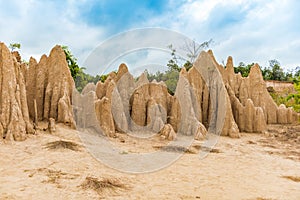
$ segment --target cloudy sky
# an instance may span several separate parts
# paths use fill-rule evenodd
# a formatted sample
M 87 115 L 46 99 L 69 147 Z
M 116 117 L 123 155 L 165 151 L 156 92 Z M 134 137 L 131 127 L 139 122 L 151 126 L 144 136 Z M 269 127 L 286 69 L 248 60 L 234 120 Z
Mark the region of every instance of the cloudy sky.
M 257 62 L 262 66 L 268 66 L 269 59 L 277 59 L 285 69 L 291 69 L 300 66 L 300 1 L 296 0 L 144 0 L 34 0 L 0 0 L 0 40 L 8 45 L 15 42 L 21 43 L 21 53 L 26 60 L 31 56 L 39 59 L 43 53 L 49 54 L 51 48 L 56 44 L 67 45 L 78 60 L 79 64 L 83 64 L 91 51 L 113 35 L 137 28 L 156 27 L 177 31 L 200 43 L 210 39 L 214 40 L 212 48 L 218 61 L 226 60 L 229 55 L 233 56 L 236 66 L 240 62 L 250 63 Z

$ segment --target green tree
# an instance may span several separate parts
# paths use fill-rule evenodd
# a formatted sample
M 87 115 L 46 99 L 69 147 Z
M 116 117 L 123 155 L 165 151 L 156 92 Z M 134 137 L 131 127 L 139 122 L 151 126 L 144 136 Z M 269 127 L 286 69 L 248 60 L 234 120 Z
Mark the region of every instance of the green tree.
M 293 108 L 296 112 L 300 112 L 300 85 L 299 76 L 298 79 L 297 83 L 294 83 L 294 87 L 297 92 L 298 93 L 293 94 L 289 94 L 287 98 L 286 99 L 286 103 L 287 107 L 293 107 Z
M 11 51 L 14 51 L 16 49 L 20 49 L 21 48 L 21 44 L 19 43 L 12 43 L 9 45 L 9 49 L 10 47 Z
M 295 72 L 294 77 L 299 77 L 300 75 L 300 66 L 298 66 L 295 68 Z
M 176 54 L 176 49 L 172 47 L 174 46 L 172 44 L 167 47 L 171 50 L 171 58 L 168 62 L 167 67 L 168 65 L 169 70 L 174 70 L 179 72 L 182 69 L 179 67 L 178 60 L 179 59 Z
M 251 67 L 255 64 L 253 63 L 247 65 L 246 66 L 244 62 L 240 62 L 238 66 L 239 67 L 234 67 L 234 72 L 237 73 L 241 73 L 242 77 L 247 77 L 249 75 Z
M 262 71 L 262 75 L 264 80 L 272 80 L 272 72 L 269 68 L 265 67 L 263 67 L 265 68 L 260 71 Z
M 74 81 L 75 81 L 81 70 L 83 73 L 83 68 L 82 71 L 77 63 L 77 60 L 68 48 L 67 46 L 61 46 L 64 51 L 64 52 L 66 56 L 66 60 L 68 64 L 71 74 L 72 78 L 73 76 Z
M 281 81 L 285 79 L 285 75 L 282 68 L 281 69 L 280 63 L 276 60 L 271 60 L 269 61 L 273 77 L 272 76 L 272 80 L 277 80 Z
M 185 53 L 186 51 L 186 56 L 187 60 L 177 55 L 176 50 L 171 43 L 168 47 L 171 51 L 171 58 L 168 62 L 167 65 L 168 69 L 163 72 L 157 71 L 155 74 L 149 73 L 146 69 L 145 72 L 147 75 L 147 77 L 150 82 L 154 80 L 154 79 L 159 82 L 160 81 L 164 81 L 167 86 L 168 90 L 169 93 L 173 95 L 175 92 L 177 84 L 179 77 L 179 71 L 180 73 L 182 67 L 184 67 L 188 70 L 192 67 L 195 60 L 198 56 L 201 50 L 208 48 L 213 41 L 211 38 L 210 40 L 202 43 L 203 44 L 198 44 L 194 41 L 190 42 L 191 43 L 185 42 L 185 43 L 181 48 Z
M 85 68 L 83 67 L 79 67 L 77 60 L 71 52 L 67 46 L 62 46 L 62 50 L 63 49 L 66 56 L 66 60 L 68 64 L 71 74 L 75 82 L 75 86 L 78 91 L 81 92 L 86 85 L 91 82 L 95 83 L 95 84 L 99 81 L 100 81 L 104 82 L 107 77 L 107 75 L 98 76 L 100 75 L 95 76 L 95 77 L 84 72 Z
M 287 79 L 287 77 L 283 70 L 283 69 L 280 64 L 276 59 L 274 59 L 269 61 L 269 69 L 266 69 L 266 72 L 264 72 L 265 76 L 265 80 L 271 80 L 286 81 Z

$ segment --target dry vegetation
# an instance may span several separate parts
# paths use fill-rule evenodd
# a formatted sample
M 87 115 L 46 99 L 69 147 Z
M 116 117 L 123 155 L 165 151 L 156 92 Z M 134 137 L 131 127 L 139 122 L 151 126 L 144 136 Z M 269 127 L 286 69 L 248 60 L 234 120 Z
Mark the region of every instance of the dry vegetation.
M 70 141 L 60 140 L 58 141 L 50 142 L 45 145 L 46 148 L 49 149 L 68 149 L 74 151 L 80 151 L 80 147 L 82 147 L 76 143 Z
M 67 179 L 72 180 L 77 178 L 78 176 L 79 178 L 79 174 L 73 174 L 60 171 L 62 170 L 57 170 L 45 168 L 37 168 L 39 169 L 25 170 L 23 171 L 25 172 L 29 172 L 28 177 L 32 178 L 35 175 L 42 175 L 47 177 L 47 179 L 42 181 L 42 183 L 47 183 L 56 184 L 58 188 L 59 187 L 61 186 L 59 184 L 62 179 Z
M 120 179 L 114 178 L 102 178 L 100 181 L 98 178 L 94 177 L 86 177 L 85 181 L 80 185 L 81 188 L 86 189 L 91 189 L 95 191 L 100 195 L 104 194 L 105 192 L 109 192 L 109 193 L 113 192 L 116 193 L 121 190 L 125 190 L 129 188 L 128 185 L 124 184 Z
M 295 182 L 300 182 L 300 177 L 296 176 L 282 176 L 282 178 L 285 178 L 291 180 Z

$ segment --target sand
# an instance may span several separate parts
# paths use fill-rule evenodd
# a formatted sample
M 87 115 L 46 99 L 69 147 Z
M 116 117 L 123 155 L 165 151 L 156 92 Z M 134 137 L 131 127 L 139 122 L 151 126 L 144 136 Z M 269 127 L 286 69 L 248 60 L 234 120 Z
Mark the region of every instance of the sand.
M 243 199 L 248 200 L 257 199 L 300 199 L 300 155 L 298 127 L 290 129 L 295 137 L 285 136 L 284 126 L 275 126 L 269 127 L 269 134 L 250 134 L 242 133 L 241 139 L 233 139 L 226 137 L 220 137 L 219 142 L 208 156 L 200 160 L 197 152 L 202 142 L 195 142 L 188 152 L 173 164 L 156 172 L 140 174 L 130 174 L 121 172 L 104 165 L 96 159 L 86 150 L 79 137 L 77 132 L 62 125 L 58 125 L 56 133 L 50 134 L 40 130 L 37 135 L 32 135 L 24 142 L 0 143 L 0 199 Z M 117 138 L 111 140 L 128 151 L 137 151 L 154 150 L 165 141 L 156 136 L 152 141 L 140 144 L 127 136 L 119 134 Z M 96 188 L 99 186 L 87 187 L 86 180 L 96 180 L 117 183 L 121 187 L 114 187 L 110 185 L 100 185 L 104 188 Z M 48 142 L 67 141 L 71 144 L 78 144 L 72 149 L 67 149 L 68 145 L 61 145 L 62 148 L 52 148 Z

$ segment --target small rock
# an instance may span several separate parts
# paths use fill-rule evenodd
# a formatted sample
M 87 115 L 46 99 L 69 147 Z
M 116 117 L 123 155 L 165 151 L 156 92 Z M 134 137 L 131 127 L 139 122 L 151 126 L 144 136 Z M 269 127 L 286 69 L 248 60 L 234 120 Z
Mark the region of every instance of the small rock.
M 49 118 L 48 129 L 50 133 L 54 133 L 56 130 L 55 119 L 51 118 Z

